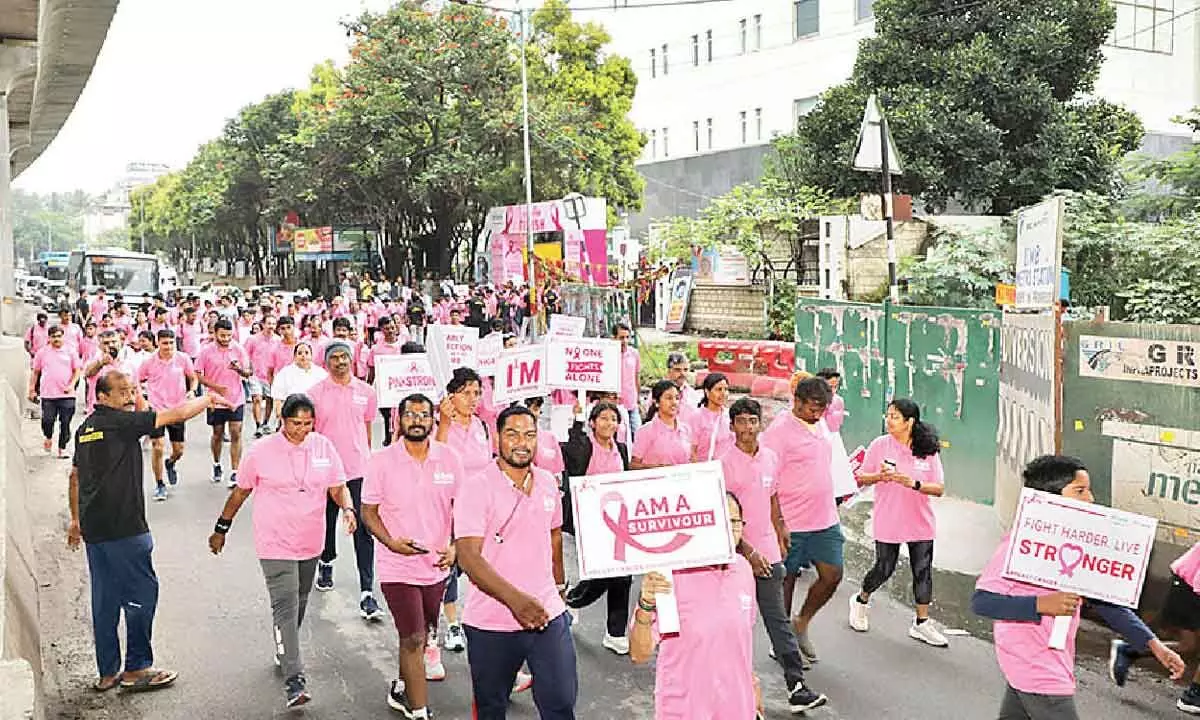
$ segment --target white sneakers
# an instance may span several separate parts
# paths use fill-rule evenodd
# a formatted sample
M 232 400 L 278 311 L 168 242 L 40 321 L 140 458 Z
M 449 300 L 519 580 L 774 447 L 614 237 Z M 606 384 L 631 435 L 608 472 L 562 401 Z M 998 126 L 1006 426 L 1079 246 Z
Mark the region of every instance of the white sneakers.
M 606 633 L 602 642 L 603 647 L 618 655 L 628 655 L 629 651 L 629 642 L 627 637 L 623 636 L 612 636 Z
M 441 681 L 446 679 L 446 670 L 441 658 L 441 653 L 436 641 L 436 636 L 431 635 L 430 639 L 427 643 L 424 653 L 424 662 L 426 679 L 429 681 Z
M 918 640 L 934 647 L 944 648 L 949 646 L 948 640 L 937 630 L 932 621 L 928 620 L 918 624 L 915 619 L 909 630 L 909 636 L 914 639 Z
M 849 624 L 852 629 L 858 632 L 864 633 L 869 631 L 869 604 L 862 603 L 858 599 L 858 593 L 851 595 L 849 603 Z

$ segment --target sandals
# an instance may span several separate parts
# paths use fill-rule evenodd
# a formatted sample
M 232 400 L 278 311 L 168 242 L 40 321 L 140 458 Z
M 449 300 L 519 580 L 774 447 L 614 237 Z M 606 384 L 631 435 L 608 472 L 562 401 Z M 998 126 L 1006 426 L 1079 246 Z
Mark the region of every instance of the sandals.
M 171 685 L 178 678 L 178 671 L 149 669 L 141 672 L 134 680 L 121 680 L 120 685 L 121 689 L 126 692 L 140 692 L 161 689 Z
M 98 678 L 92 683 L 91 688 L 94 692 L 103 693 L 113 689 L 120 685 L 120 676 L 118 675 L 107 678 Z

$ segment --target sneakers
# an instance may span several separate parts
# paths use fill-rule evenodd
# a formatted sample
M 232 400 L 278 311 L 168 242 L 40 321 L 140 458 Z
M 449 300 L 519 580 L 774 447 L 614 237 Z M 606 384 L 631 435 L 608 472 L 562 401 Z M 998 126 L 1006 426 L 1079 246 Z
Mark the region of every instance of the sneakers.
M 163 485 L 157 485 L 153 495 L 153 500 L 157 502 L 162 502 L 166 500 L 168 496 L 167 488 Z
M 176 461 L 168 458 L 164 462 L 164 466 L 168 482 L 173 486 L 178 484 L 178 475 L 176 467 Z
M 855 631 L 863 633 L 868 632 L 869 628 L 869 605 L 860 601 L 857 593 L 851 596 L 849 603 L 849 625 Z
M 629 652 L 629 642 L 627 637 L 623 636 L 612 636 L 606 633 L 602 642 L 602 646 L 607 649 L 618 655 L 627 655 Z
M 231 474 L 227 483 L 227 489 L 234 489 L 237 485 L 237 472 L 235 471 L 231 473 Z
M 261 439 L 263 436 L 263 430 L 261 426 L 256 428 L 254 435 L 255 439 Z
M 531 674 L 523 671 L 518 671 L 512 689 L 512 693 L 519 693 L 527 691 L 533 686 L 533 678 Z
M 460 624 L 450 624 L 447 628 L 446 634 L 444 639 L 443 646 L 446 650 L 454 652 L 461 652 L 466 649 L 465 635 Z
M 52 439 L 46 437 L 43 442 L 43 447 L 44 451 L 48 454 L 52 451 Z
M 213 469 L 213 483 L 220 483 L 222 479 L 223 474 L 223 470 L 221 464 L 214 464 Z
M 428 681 L 443 681 L 446 677 L 446 670 L 441 658 L 440 650 L 435 642 L 426 644 L 424 655 L 425 676 Z
M 1110 646 L 1108 669 L 1110 679 L 1119 687 L 1123 687 L 1127 681 L 1128 675 L 1134 660 L 1128 653 L 1129 644 L 1119 639 L 1113 639 Z
M 303 674 L 298 674 L 287 679 L 285 683 L 286 693 L 286 708 L 298 707 L 307 703 L 311 700 L 311 696 L 306 690 L 306 680 Z
M 65 448 L 59 447 L 57 451 L 57 459 L 66 459 L 68 456 Z
M 315 584 L 315 589 L 321 592 L 327 592 L 332 590 L 334 586 L 333 579 L 333 568 L 332 564 L 318 561 L 317 578 Z
M 363 618 L 368 621 L 378 621 L 382 619 L 383 613 L 378 603 L 372 594 L 368 592 L 363 594 L 360 603 L 360 611 Z
M 798 714 L 823 706 L 828 702 L 827 697 L 823 694 L 818 694 L 807 687 L 801 682 L 797 682 L 790 692 L 788 697 L 789 709 L 792 714 Z
M 816 649 L 808 635 L 807 631 L 795 633 L 798 645 L 802 658 L 810 664 L 818 661 Z
M 918 640 L 934 647 L 945 648 L 949 644 L 947 640 L 936 628 L 930 620 L 921 623 L 917 623 L 915 619 L 909 630 L 909 636 L 914 639 Z
M 1177 709 L 1187 714 L 1200 716 L 1200 684 L 1192 683 L 1184 692 L 1177 702 Z
M 411 712 L 408 706 L 408 701 L 405 692 L 405 682 L 399 678 L 391 682 L 388 695 L 387 702 L 389 707 L 401 713 L 406 717 L 410 716 Z

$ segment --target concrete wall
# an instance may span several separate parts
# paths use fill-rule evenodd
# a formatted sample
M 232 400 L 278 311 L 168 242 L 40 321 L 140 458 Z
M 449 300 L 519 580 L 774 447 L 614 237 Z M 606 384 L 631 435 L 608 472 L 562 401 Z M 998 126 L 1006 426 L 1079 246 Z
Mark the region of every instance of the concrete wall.
M 772 151 L 771 145 L 763 144 L 683 158 L 640 164 L 637 169 L 646 179 L 643 210 L 629 217 L 630 233 L 636 237 L 644 236 L 652 222 L 676 216 L 696 217 L 699 212 L 710 200 L 727 192 L 739 184 L 756 182 L 762 177 L 764 160 Z
M 742 337 L 763 339 L 766 335 L 764 312 L 767 297 L 763 288 L 755 286 L 741 287 L 710 285 L 695 285 L 692 291 L 685 327 L 685 331 L 716 337 Z

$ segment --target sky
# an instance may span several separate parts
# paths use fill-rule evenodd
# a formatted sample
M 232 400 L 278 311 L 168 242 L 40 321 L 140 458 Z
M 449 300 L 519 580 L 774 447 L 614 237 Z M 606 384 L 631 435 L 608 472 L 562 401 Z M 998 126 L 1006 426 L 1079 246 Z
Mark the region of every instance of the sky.
M 306 86 L 312 66 L 330 57 L 340 64 L 348 57 L 348 41 L 339 21 L 365 10 L 385 10 L 391 3 L 386 0 L 121 0 L 87 86 L 56 139 L 35 162 L 15 180 L 15 187 L 34 192 L 82 190 L 101 193 L 119 180 L 129 162 L 164 163 L 175 169 L 185 166 L 200 144 L 219 136 L 227 119 L 243 107 L 284 88 Z

